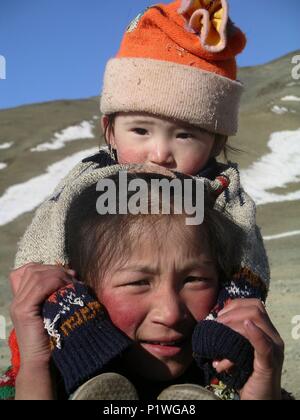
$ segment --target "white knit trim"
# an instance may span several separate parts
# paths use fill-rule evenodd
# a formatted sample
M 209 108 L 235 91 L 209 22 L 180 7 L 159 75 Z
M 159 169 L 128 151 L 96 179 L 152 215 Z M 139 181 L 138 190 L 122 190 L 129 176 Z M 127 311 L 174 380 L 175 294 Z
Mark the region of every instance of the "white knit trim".
M 106 68 L 100 109 L 102 113 L 107 115 L 118 112 L 144 112 L 180 120 L 205 129 L 212 132 L 229 136 L 236 134 L 238 127 L 238 110 L 243 87 L 241 83 L 219 75 L 193 67 L 160 60 L 134 58 L 116 58 L 109 61 Z

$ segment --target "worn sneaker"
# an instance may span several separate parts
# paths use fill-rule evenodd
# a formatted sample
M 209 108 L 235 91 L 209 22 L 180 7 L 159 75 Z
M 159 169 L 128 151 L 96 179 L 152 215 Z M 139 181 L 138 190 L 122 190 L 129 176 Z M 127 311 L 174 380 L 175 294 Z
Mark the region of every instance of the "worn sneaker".
M 160 400 L 220 400 L 214 393 L 198 385 L 192 384 L 181 384 L 177 385 L 173 385 L 167 388 L 161 392 L 157 399 Z
M 84 384 L 80 387 L 71 395 L 70 400 L 139 400 L 138 394 L 135 388 L 131 382 L 123 376 L 116 373 L 103 373 L 93 378 Z

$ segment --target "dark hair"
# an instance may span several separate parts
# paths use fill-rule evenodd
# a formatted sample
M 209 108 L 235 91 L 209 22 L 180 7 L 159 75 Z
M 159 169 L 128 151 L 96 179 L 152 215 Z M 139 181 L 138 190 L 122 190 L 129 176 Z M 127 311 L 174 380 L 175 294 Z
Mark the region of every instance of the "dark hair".
M 103 133 L 103 137 L 107 146 L 110 148 L 111 146 L 109 141 L 109 137 L 110 137 L 114 129 L 114 125 L 116 117 L 119 114 L 115 113 L 113 114 L 106 115 L 107 119 L 108 119 L 107 122 L 106 126 L 104 128 Z
M 74 198 L 68 213 L 66 221 L 66 232 L 65 245 L 71 268 L 77 272 L 78 279 L 95 288 L 97 287 L 97 282 L 111 266 L 129 257 L 145 232 L 162 232 L 161 222 L 168 230 L 174 222 L 179 221 L 183 226 L 185 222 L 183 215 L 174 214 L 174 208 L 171 204 L 171 215 L 162 214 L 161 209 L 159 214 L 154 215 L 150 214 L 113 214 L 99 215 L 96 209 L 96 203 L 102 193 L 96 192 L 96 183 L 87 188 L 78 196 Z M 235 263 L 240 257 L 241 242 L 243 238 L 242 232 L 227 216 L 213 208 L 214 201 L 206 191 L 204 218 L 205 233 L 219 274 L 219 279 L 225 282 L 230 279 L 235 271 Z M 167 178 L 170 182 L 173 179 L 159 174 L 139 173 L 128 173 L 128 183 L 134 179 L 144 179 L 150 187 L 152 179 L 162 180 Z M 118 192 L 119 186 L 119 173 L 107 178 L 114 181 Z M 189 235 L 192 229 L 199 229 L 199 225 L 179 230 L 185 235 Z M 193 179 L 193 205 L 195 205 L 195 191 L 196 181 Z M 128 201 L 133 196 L 134 192 L 128 192 Z M 181 181 L 190 177 L 180 176 Z M 182 183 L 183 189 L 182 194 L 184 198 L 184 183 Z M 174 197 L 172 189 L 170 198 Z
M 233 145 L 229 144 L 229 137 L 224 135 L 218 134 L 216 134 L 215 137 L 215 142 L 217 146 L 219 142 L 220 143 L 224 143 L 222 151 L 224 157 L 226 162 L 228 163 L 230 159 L 229 160 L 229 155 L 232 154 L 239 154 L 243 152 L 244 151 L 240 149 L 232 146 Z

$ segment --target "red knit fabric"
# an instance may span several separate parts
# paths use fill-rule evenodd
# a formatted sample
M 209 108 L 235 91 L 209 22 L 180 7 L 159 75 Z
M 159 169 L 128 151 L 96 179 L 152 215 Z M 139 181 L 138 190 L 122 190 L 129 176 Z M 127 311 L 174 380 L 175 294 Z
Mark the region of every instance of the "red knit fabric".
M 15 377 L 18 373 L 20 368 L 20 355 L 18 343 L 16 333 L 14 328 L 10 335 L 9 340 L 9 345 L 11 352 L 11 361 L 12 371 Z
M 236 55 L 242 52 L 246 44 L 246 36 L 237 28 L 232 29 L 232 34 L 228 33 L 228 41 L 224 50 L 217 52 L 210 52 L 201 45 L 198 34 L 196 34 L 186 28 L 186 21 L 183 15 L 178 12 L 182 1 L 177 0 L 169 4 L 159 4 L 148 9 L 141 18 L 135 30 L 126 32 L 123 39 L 117 58 L 146 58 L 174 62 L 180 64 L 194 67 L 221 75 L 230 79 L 236 80 L 237 74 Z
M 20 367 L 20 353 L 15 330 L 13 330 L 10 335 L 9 340 L 9 345 L 11 352 L 11 367 L 5 372 L 3 376 L 0 376 L 0 400 L 13 400 L 15 397 L 15 389 L 16 377 L 19 371 Z

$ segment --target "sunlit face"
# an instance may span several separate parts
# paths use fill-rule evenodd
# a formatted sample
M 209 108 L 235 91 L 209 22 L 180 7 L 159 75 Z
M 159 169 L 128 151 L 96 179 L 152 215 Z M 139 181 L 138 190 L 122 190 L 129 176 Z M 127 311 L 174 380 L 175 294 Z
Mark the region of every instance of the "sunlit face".
M 132 113 L 128 114 L 122 113 L 116 116 L 114 125 L 114 129 L 110 136 L 109 141 L 113 148 L 116 149 L 119 163 L 150 163 L 168 168 L 189 175 L 196 175 L 200 170 L 204 168 L 210 158 L 215 155 L 215 135 L 199 128 L 170 120 L 159 118 L 145 114 Z M 105 126 L 105 116 L 102 124 Z
M 215 304 L 218 291 L 218 278 L 216 268 L 213 262 L 203 226 L 185 226 L 183 217 L 179 222 L 172 222 L 171 226 L 166 232 L 161 222 L 156 228 L 145 229 L 138 243 L 125 263 L 108 271 L 100 281 L 100 287 L 98 291 L 98 298 L 107 309 L 113 323 L 136 343 L 122 358 L 128 369 L 150 380 L 163 381 L 174 379 L 182 375 L 192 363 L 191 336 L 197 321 L 204 319 L 209 313 Z M 189 235 L 182 235 L 183 228 Z

